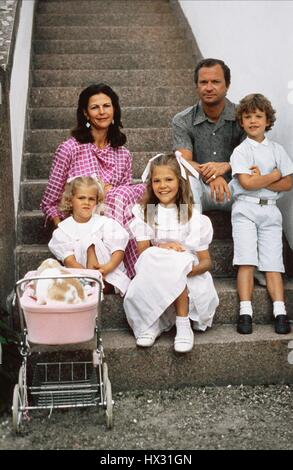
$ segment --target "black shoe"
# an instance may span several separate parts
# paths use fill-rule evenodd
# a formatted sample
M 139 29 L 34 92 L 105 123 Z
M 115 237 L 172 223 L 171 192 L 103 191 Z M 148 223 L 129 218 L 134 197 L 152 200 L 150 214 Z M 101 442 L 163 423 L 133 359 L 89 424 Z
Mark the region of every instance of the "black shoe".
M 252 332 L 252 318 L 251 316 L 247 314 L 242 314 L 244 315 L 239 315 L 237 322 L 237 332 L 241 334 L 251 334 Z
M 283 314 L 281 315 L 277 315 L 275 318 L 275 332 L 278 334 L 287 334 L 291 332 L 291 326 L 288 319 L 287 315 Z

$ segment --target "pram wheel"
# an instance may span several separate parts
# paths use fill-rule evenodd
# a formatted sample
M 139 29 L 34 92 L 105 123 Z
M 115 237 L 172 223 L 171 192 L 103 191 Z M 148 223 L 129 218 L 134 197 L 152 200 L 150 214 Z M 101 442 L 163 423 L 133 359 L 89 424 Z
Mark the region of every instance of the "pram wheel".
M 106 363 L 104 361 L 103 366 L 103 376 L 104 392 L 104 396 L 106 412 L 106 424 L 108 429 L 111 429 L 113 426 L 113 407 L 112 394 L 112 390 L 111 383 L 108 376 L 108 367 Z
M 20 433 L 20 427 L 22 416 L 22 412 L 19 408 L 23 405 L 22 404 L 20 393 L 19 386 L 17 383 L 14 388 L 13 397 L 13 405 L 12 414 L 13 424 L 13 428 L 16 433 Z

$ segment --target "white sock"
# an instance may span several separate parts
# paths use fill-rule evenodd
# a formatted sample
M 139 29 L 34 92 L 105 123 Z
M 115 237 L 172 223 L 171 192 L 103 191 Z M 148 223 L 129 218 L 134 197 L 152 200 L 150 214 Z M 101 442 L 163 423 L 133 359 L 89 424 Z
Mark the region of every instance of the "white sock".
M 279 315 L 285 315 L 287 314 L 284 302 L 282 301 L 277 301 L 273 302 L 273 313 L 274 317 L 278 316 Z
M 251 301 L 240 301 L 240 310 L 239 314 L 242 315 L 247 314 L 245 315 L 250 315 L 252 317 L 253 312 L 252 307 Z
M 180 336 L 186 336 L 187 333 L 187 336 L 189 332 L 192 331 L 191 328 L 189 316 L 185 317 L 176 316 L 176 327 L 177 335 Z

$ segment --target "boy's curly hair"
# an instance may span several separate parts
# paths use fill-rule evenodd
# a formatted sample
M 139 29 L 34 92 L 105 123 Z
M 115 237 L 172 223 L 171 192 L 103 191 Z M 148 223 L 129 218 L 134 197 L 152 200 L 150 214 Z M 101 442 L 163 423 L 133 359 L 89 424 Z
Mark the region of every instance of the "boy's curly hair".
M 80 187 L 84 185 L 88 187 L 92 186 L 97 188 L 97 199 L 96 201 L 97 205 L 102 203 L 104 199 L 103 183 L 97 179 L 90 176 L 78 176 L 71 181 L 66 183 L 64 191 L 60 202 L 58 206 L 59 210 L 63 212 L 67 216 L 72 214 L 72 198 Z
M 258 93 L 254 93 L 248 95 L 241 99 L 236 109 L 236 118 L 241 125 L 242 121 L 242 117 L 243 113 L 247 113 L 254 112 L 258 109 L 263 112 L 265 112 L 268 122 L 268 124 L 265 129 L 267 131 L 271 130 L 273 126 L 276 119 L 275 115 L 276 111 L 273 108 L 271 102 L 263 95 Z

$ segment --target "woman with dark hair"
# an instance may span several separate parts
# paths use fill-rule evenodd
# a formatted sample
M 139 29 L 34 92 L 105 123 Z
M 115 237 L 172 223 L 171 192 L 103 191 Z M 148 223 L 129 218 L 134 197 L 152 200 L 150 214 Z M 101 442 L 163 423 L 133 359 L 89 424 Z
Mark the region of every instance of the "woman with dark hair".
M 121 131 L 121 112 L 118 95 L 108 85 L 102 83 L 89 86 L 80 93 L 77 111 L 77 124 L 71 133 L 72 137 L 60 144 L 56 151 L 53 162 L 48 183 L 41 202 L 41 208 L 46 217 L 50 219 L 56 227 L 65 216 L 58 208 L 65 185 L 68 179 L 78 176 L 88 176 L 95 175 L 104 182 L 105 198 L 105 215 L 113 218 L 126 228 L 132 216 L 131 211 L 132 207 L 143 195 L 146 187 L 142 184 L 132 185 L 131 154 L 123 145 L 126 143 L 126 136 Z M 131 239 L 125 252 L 124 262 L 129 276 L 134 277 L 134 264 L 137 258 L 136 243 Z

